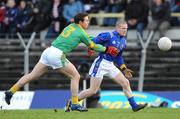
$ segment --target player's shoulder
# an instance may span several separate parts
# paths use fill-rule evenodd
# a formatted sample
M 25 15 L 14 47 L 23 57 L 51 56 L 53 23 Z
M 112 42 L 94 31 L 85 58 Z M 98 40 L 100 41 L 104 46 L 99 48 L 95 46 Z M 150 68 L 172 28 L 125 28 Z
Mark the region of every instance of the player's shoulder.
M 102 34 L 107 35 L 111 33 L 107 32 L 102 32 L 99 34 Z
M 109 32 L 103 32 L 98 35 L 100 36 L 108 38 L 111 38 L 111 33 Z

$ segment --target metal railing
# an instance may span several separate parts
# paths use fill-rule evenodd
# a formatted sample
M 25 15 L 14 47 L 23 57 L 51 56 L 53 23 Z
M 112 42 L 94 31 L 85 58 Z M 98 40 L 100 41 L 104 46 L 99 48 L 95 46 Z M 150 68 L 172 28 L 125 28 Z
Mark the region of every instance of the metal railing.
M 30 38 L 30 39 L 26 45 L 25 42 L 22 37 L 20 33 L 17 33 L 17 35 L 22 44 L 24 48 L 24 74 L 28 74 L 29 72 L 29 49 L 32 43 L 35 38 L 36 32 L 33 32 Z M 29 84 L 26 84 L 24 87 L 25 92 L 26 91 L 29 91 Z
M 88 15 L 92 18 L 124 18 L 125 16 L 124 17 L 124 12 L 120 12 L 122 13 L 92 13 Z M 171 17 L 180 17 L 180 13 L 171 13 Z

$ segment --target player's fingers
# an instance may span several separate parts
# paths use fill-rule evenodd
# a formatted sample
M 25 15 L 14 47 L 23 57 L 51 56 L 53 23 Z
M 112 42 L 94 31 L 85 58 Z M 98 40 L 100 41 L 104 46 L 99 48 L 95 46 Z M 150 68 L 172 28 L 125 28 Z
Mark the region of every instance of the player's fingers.
M 131 79 L 128 75 L 124 76 L 129 80 Z
M 127 70 L 127 73 L 126 71 L 125 76 L 129 79 L 133 78 L 132 77 L 132 76 L 131 72 Z
M 128 72 L 132 73 L 134 72 L 130 69 L 127 69 Z

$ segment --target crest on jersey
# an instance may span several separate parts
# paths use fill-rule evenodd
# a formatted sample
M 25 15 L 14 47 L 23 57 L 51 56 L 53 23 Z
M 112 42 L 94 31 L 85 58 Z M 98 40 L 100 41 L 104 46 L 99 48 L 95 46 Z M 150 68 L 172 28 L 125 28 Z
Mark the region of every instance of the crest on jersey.
M 112 44 L 116 44 L 116 41 L 112 41 Z

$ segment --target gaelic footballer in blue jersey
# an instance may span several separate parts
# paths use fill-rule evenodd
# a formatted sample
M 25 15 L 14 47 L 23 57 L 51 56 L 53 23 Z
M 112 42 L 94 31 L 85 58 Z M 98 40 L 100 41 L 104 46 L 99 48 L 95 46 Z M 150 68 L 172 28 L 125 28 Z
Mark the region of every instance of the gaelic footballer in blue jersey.
M 80 93 L 78 97 L 79 97 L 79 100 L 81 100 L 90 96 L 96 93 L 98 90 L 101 84 L 104 75 L 109 76 L 109 77 L 114 79 L 117 83 L 118 84 L 122 86 L 123 90 L 124 93 L 128 100 L 130 105 L 131 105 L 133 111 L 138 111 L 142 109 L 148 105 L 146 104 L 137 104 L 132 93 L 132 92 L 129 81 L 132 77 L 132 71 L 126 67 L 122 55 L 123 51 L 126 47 L 126 38 L 125 38 L 128 27 L 126 22 L 121 20 L 122 21 L 118 21 L 116 25 L 116 30 L 112 32 L 107 32 L 99 34 L 98 36 L 93 39 L 94 42 L 106 46 L 112 46 L 117 48 L 119 53 L 118 54 L 114 56 L 104 53 L 99 53 L 99 55 L 94 61 L 90 69 L 89 74 L 91 76 L 90 83 L 90 88 L 81 92 Z M 118 64 L 117 65 L 117 67 L 116 67 L 114 63 Z

